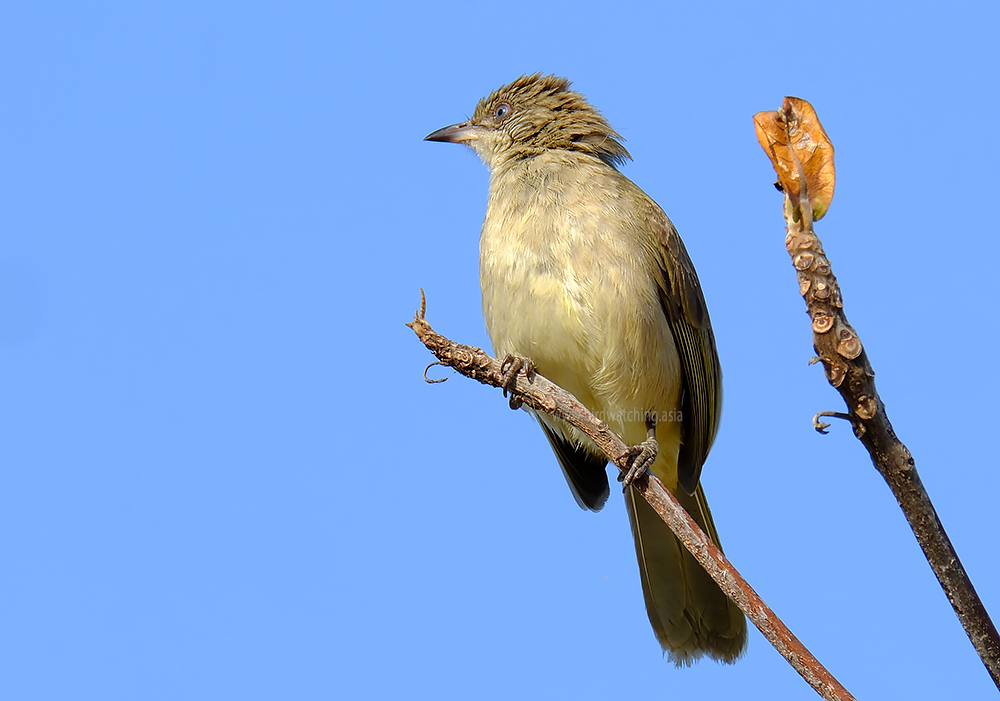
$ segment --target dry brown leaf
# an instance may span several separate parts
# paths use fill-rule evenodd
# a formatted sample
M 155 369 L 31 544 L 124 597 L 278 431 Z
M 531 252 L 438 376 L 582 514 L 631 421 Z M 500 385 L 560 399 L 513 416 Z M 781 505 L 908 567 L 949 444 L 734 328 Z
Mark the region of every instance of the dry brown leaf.
M 833 197 L 835 182 L 834 153 L 833 145 L 822 126 L 814 109 L 808 101 L 793 97 L 785 97 L 781 111 L 760 112 L 753 116 L 758 140 L 770 158 L 777 173 L 780 186 L 798 206 L 801 197 L 800 166 L 806 182 L 806 191 L 812 210 L 812 220 L 818 220 L 827 212 Z

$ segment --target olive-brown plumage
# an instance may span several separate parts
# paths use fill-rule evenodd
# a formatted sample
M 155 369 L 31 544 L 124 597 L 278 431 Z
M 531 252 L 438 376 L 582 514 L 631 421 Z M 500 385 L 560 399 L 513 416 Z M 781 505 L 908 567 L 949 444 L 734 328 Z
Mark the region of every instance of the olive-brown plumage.
M 655 417 L 659 452 L 651 468 L 716 542 L 720 543 L 699 478 L 718 427 L 721 404 L 721 373 L 709 316 L 698 278 L 678 233 L 660 207 L 616 168 L 631 158 L 609 123 L 562 77 L 525 75 L 481 100 L 470 120 L 430 134 L 426 139 L 468 144 L 490 168 L 489 199 L 480 242 L 480 271 L 485 321 L 498 357 L 513 354 L 530 358 L 539 372 L 571 392 L 632 445 L 646 439 L 646 418 Z M 677 664 L 687 664 L 706 654 L 725 663 L 735 661 L 746 647 L 746 620 L 631 486 L 625 492 L 648 616 L 661 646 Z M 579 506 L 599 511 L 610 494 L 605 457 L 585 435 L 551 415 L 537 415 Z

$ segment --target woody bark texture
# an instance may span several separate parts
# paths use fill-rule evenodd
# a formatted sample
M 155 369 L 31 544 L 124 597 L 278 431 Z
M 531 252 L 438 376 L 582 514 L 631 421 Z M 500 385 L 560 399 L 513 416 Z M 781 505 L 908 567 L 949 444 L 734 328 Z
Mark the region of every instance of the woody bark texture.
M 844 314 L 840 289 L 820 240 L 810 226 L 806 228 L 803 221 L 794 222 L 789 216 L 786 247 L 793 263 L 812 324 L 814 348 L 830 384 L 838 390 L 846 404 L 855 434 L 868 451 L 875 467 L 888 484 L 906 517 L 927 559 L 973 644 L 996 684 L 1000 689 L 1000 637 L 954 548 L 919 477 L 913 456 L 896 435 L 875 386 L 874 372 L 859 337 Z M 818 423 L 817 428 L 824 430 L 826 426 Z
M 811 321 L 814 347 L 829 382 L 842 396 L 848 408 L 847 416 L 825 411 L 814 419 L 816 429 L 824 433 L 828 425 L 819 421 L 819 416 L 831 415 L 850 420 L 855 434 L 871 455 L 872 462 L 892 490 L 932 568 L 974 646 L 996 685 L 1000 689 L 1000 637 L 945 531 L 918 474 L 910 450 L 897 438 L 875 386 L 875 373 L 858 335 L 846 319 L 840 287 L 812 224 L 830 209 L 835 180 L 832 144 L 810 103 L 798 98 L 786 97 L 781 110 L 756 114 L 754 120 L 759 140 L 778 174 L 778 188 L 785 193 L 784 214 L 787 226 L 786 244 Z
M 832 701 L 846 701 L 855 699 L 820 663 L 773 612 L 655 476 L 648 474 L 633 484 L 702 566 L 749 619 L 822 698 Z M 629 446 L 571 394 L 536 373 L 529 379 L 518 372 L 515 387 L 507 387 L 515 403 L 519 401 L 532 409 L 557 415 L 588 435 L 624 474 L 630 458 L 627 453 Z M 408 325 L 442 364 L 484 384 L 501 387 L 503 374 L 500 361 L 476 347 L 458 344 L 435 332 L 424 318 L 423 296 L 421 309 Z

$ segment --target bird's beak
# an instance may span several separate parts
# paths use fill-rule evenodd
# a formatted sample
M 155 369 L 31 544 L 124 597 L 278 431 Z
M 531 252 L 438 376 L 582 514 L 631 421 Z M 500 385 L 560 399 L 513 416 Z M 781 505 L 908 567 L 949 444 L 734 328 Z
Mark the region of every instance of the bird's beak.
M 483 128 L 469 122 L 452 125 L 442 128 L 426 136 L 424 140 L 454 143 L 462 143 L 478 139 Z

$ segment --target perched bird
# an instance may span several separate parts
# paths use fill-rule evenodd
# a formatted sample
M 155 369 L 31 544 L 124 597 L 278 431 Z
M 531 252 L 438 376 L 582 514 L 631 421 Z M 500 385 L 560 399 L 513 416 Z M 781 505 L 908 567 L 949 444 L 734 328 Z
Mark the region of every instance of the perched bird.
M 630 444 L 645 446 L 651 469 L 716 543 L 720 543 L 699 478 L 717 430 L 722 401 L 721 374 L 713 332 L 698 277 L 679 234 L 661 208 L 617 168 L 630 157 L 610 123 L 562 78 L 537 74 L 519 78 L 479 101 L 471 120 L 435 131 L 426 140 L 468 144 L 490 168 L 489 200 L 480 240 L 480 274 L 485 322 L 497 356 L 529 358 L 536 370 L 574 395 Z M 678 665 L 690 664 L 704 654 L 724 662 L 734 662 L 746 648 L 746 620 L 634 488 L 627 485 L 625 492 L 648 616 L 663 650 Z M 546 414 L 537 415 L 579 506 L 598 512 L 608 498 L 607 458 L 588 437 L 561 420 Z

